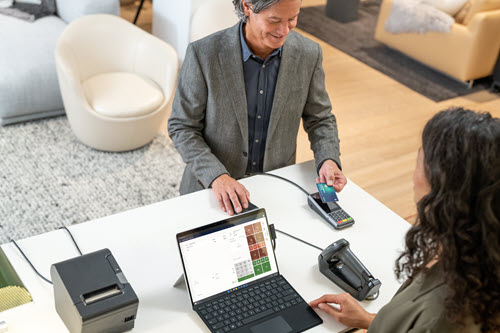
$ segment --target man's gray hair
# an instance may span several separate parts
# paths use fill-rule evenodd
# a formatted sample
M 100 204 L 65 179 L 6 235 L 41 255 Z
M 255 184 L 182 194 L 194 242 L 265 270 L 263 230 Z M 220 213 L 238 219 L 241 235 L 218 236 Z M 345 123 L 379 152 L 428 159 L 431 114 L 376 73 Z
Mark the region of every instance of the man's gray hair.
M 251 9 L 254 13 L 258 13 L 263 10 L 268 8 L 280 1 L 281 0 L 232 0 L 233 3 L 235 7 L 235 11 L 239 18 L 245 22 L 247 18 L 244 13 L 242 1 L 243 1 L 248 4 Z

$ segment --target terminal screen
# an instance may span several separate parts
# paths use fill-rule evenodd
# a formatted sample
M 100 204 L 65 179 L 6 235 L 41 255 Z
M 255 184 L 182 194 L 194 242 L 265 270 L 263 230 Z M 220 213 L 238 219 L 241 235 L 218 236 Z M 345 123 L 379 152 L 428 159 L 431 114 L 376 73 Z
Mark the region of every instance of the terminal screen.
M 179 240 L 179 244 L 182 254 L 186 273 L 193 302 L 197 302 L 211 296 L 228 291 L 258 279 L 278 272 L 277 266 L 265 215 L 263 215 L 249 221 L 245 221 L 240 224 L 229 226 L 223 224 L 220 228 L 203 233 L 197 236 Z
M 316 202 L 326 213 L 330 213 L 335 211 L 341 209 L 340 206 L 339 206 L 334 202 L 323 203 L 319 194 L 320 193 L 314 193 L 312 196 L 313 198 Z

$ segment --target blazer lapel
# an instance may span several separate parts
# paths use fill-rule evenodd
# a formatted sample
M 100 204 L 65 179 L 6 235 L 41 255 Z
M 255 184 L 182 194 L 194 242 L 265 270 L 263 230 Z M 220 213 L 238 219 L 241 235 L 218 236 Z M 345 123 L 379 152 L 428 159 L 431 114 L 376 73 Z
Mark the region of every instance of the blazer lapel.
M 242 134 L 244 146 L 248 148 L 248 117 L 245 86 L 242 55 L 239 31 L 239 22 L 236 25 L 226 31 L 226 36 L 220 46 L 220 51 L 218 57 L 220 70 L 223 74 L 226 92 L 228 97 L 231 102 L 233 110 L 236 116 Z
M 294 86 L 293 82 L 296 77 L 296 70 L 299 65 L 298 61 L 299 57 L 298 54 L 299 50 L 294 41 L 294 36 L 290 34 L 282 47 L 282 55 L 278 78 L 274 96 L 272 109 L 270 119 L 267 135 L 267 141 L 266 145 L 270 143 L 273 134 L 276 129 L 279 119 L 286 110 L 285 106 L 287 103 L 288 95 L 291 93 L 290 88 Z
M 414 301 L 420 297 L 441 286 L 445 284 L 445 282 L 442 273 L 439 268 L 437 264 L 435 264 L 426 272 L 414 278 L 420 280 L 416 283 L 420 283 L 420 287 L 415 294 L 412 300 Z

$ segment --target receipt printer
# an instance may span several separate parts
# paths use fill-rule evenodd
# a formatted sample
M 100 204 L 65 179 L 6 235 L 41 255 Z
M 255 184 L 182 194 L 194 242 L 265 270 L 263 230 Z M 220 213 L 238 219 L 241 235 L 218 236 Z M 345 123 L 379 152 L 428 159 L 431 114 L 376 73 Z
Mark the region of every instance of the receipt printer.
M 50 271 L 54 289 L 55 306 L 57 312 L 68 329 L 70 333 L 117 332 L 122 332 L 133 329 L 139 302 L 134 290 L 128 282 L 109 249 L 103 249 L 98 251 L 53 264 Z

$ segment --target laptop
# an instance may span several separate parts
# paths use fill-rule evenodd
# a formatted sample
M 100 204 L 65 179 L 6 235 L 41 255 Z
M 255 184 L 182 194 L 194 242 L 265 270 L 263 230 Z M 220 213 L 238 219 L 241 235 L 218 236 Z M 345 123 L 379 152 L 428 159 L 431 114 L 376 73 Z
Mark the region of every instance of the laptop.
M 232 217 L 227 219 L 177 234 L 177 240 L 183 266 L 187 287 L 193 308 L 212 332 L 219 333 L 231 332 L 238 333 L 250 333 L 271 332 L 278 333 L 301 332 L 320 324 L 322 320 L 280 273 L 272 244 L 266 213 L 264 209 L 259 209 Z

